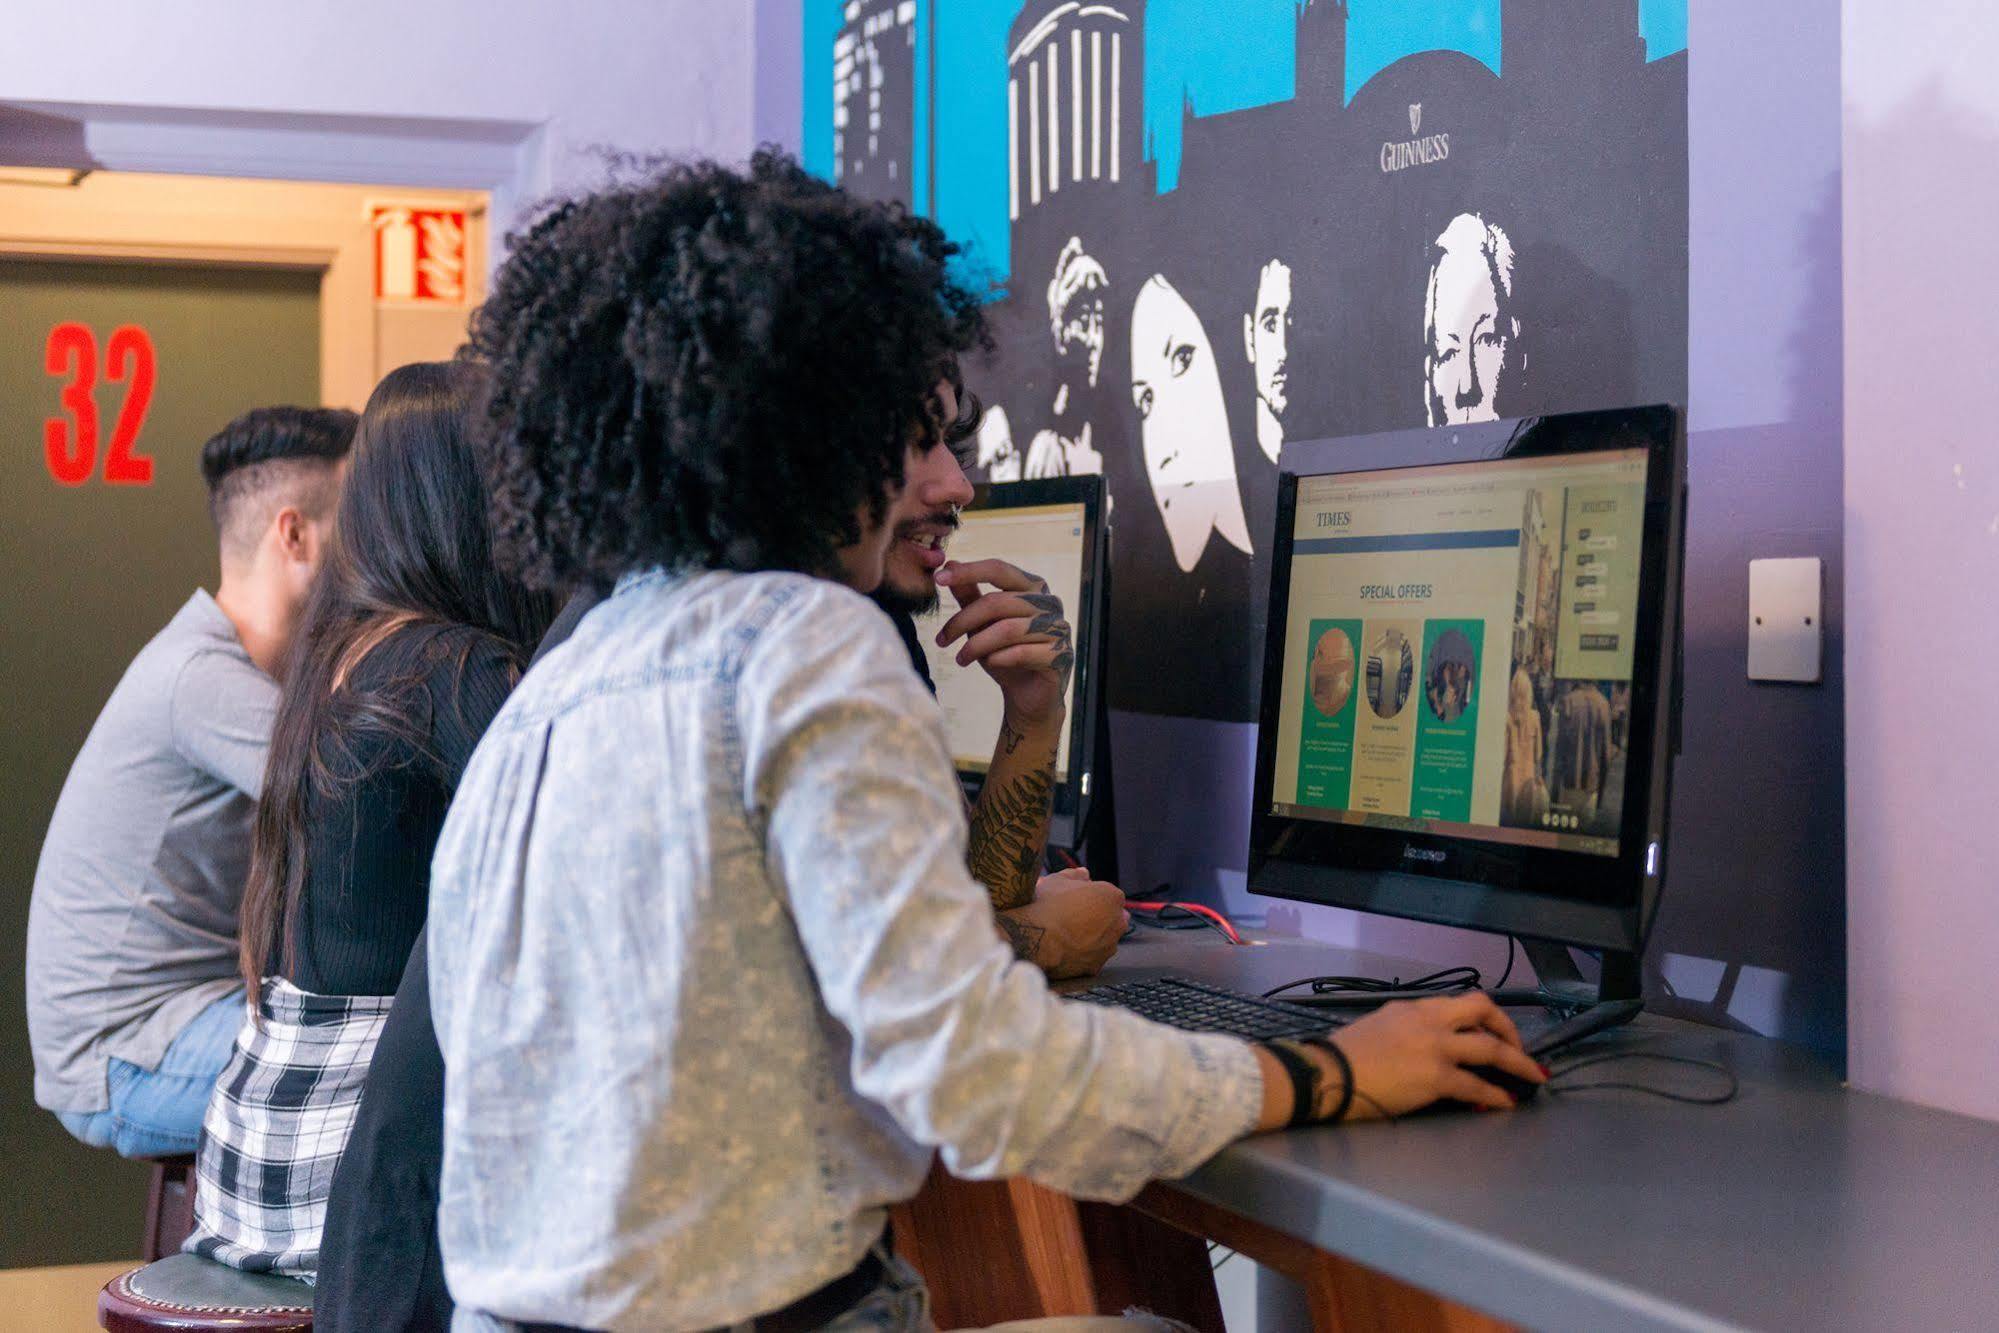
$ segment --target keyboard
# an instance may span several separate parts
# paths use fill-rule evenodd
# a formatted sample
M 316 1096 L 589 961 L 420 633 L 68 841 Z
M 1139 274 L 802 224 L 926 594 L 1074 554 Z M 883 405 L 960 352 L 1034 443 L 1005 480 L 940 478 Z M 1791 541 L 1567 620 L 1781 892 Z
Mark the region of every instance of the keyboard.
M 1179 978 L 1165 977 L 1101 985 L 1069 996 L 1074 1001 L 1123 1008 L 1160 1023 L 1187 1031 L 1229 1034 L 1254 1041 L 1325 1034 L 1346 1020 L 1333 1014 Z

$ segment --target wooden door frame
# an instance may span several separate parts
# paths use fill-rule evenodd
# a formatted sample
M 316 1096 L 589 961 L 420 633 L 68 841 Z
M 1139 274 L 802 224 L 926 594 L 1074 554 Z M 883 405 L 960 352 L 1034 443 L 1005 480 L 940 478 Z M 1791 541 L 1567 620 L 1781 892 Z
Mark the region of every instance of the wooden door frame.
M 237 182 L 381 187 L 400 201 L 434 200 L 466 207 L 473 190 L 485 195 L 469 207 L 481 217 L 470 259 L 468 305 L 477 305 L 493 255 L 488 233 L 505 230 L 524 202 L 546 192 L 549 173 L 542 126 L 520 122 L 280 114 L 58 103 L 0 103 L 0 164 L 181 177 L 222 177 Z M 321 386 L 325 404 L 360 408 L 375 380 L 376 331 L 371 252 L 351 238 L 331 234 L 274 244 L 254 233 L 217 237 L 210 226 L 82 227 L 75 207 L 63 208 L 60 190 L 36 191 L 27 208 L 11 208 L 0 232 L 0 257 L 245 265 L 310 270 L 321 275 Z

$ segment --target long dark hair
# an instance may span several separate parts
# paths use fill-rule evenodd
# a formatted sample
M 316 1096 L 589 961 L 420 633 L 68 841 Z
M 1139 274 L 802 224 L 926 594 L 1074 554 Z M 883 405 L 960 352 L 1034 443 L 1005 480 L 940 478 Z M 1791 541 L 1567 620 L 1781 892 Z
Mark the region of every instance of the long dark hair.
M 388 374 L 374 390 L 362 415 L 328 550 L 291 645 L 254 826 L 252 857 L 241 910 L 240 965 L 254 1008 L 264 972 L 282 941 L 286 968 L 291 965 L 291 930 L 305 882 L 311 805 L 370 775 L 356 742 L 371 736 L 407 741 L 421 751 L 430 749 L 431 725 L 424 682 L 442 668 L 460 671 L 481 641 L 497 644 L 523 666 L 552 617 L 552 602 L 496 568 L 485 491 L 465 424 L 484 387 L 484 373 L 470 362 L 408 364 Z M 384 641 L 419 634 L 435 651 L 417 653 L 408 672 L 356 689 L 353 669 Z

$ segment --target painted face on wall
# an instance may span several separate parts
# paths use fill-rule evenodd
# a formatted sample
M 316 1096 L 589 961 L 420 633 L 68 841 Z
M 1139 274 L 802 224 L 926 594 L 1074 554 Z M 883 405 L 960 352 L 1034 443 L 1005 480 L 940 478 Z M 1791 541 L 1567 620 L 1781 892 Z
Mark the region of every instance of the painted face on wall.
M 1432 426 L 1496 420 L 1500 414 L 1497 399 L 1503 381 L 1518 370 L 1518 323 L 1507 313 L 1512 291 L 1513 251 L 1504 232 L 1473 214 L 1459 214 L 1437 238 L 1427 289 L 1425 369 L 1428 422 Z
M 1059 360 L 1080 362 L 1089 388 L 1098 384 L 1106 341 L 1106 304 L 1108 277 L 1100 263 L 1086 252 L 1079 237 L 1071 237 L 1059 254 L 1047 294 L 1051 326 Z
M 1290 268 L 1280 260 L 1273 259 L 1262 268 L 1252 311 L 1244 317 L 1245 352 L 1254 369 L 1257 395 L 1273 415 L 1282 419 L 1288 404 L 1288 343 L 1291 329 L 1292 282 Z
M 1136 295 L 1131 318 L 1131 394 L 1139 416 L 1143 454 L 1151 490 L 1169 535 L 1177 566 L 1187 573 L 1198 563 L 1213 530 L 1246 554 L 1252 550 L 1236 479 L 1233 445 L 1212 346 L 1193 308 L 1163 276 L 1153 275 Z
M 1058 350 L 1062 358 L 1080 357 L 1084 364 L 1088 386 L 1094 387 L 1098 382 L 1105 343 L 1105 313 L 1102 287 L 1093 287 L 1077 294 L 1064 311 Z
M 1003 405 L 995 404 L 986 409 L 981 420 L 977 436 L 975 463 L 984 472 L 986 480 L 996 483 L 1018 481 L 1022 476 L 1022 460 L 1013 440 L 1008 416 Z

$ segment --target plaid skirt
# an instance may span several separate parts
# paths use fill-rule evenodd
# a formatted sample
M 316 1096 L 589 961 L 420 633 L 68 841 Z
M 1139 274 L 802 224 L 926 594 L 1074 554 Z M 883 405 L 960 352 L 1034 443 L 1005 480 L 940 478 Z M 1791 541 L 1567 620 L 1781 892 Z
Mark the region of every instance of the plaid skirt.
M 351 1132 L 373 1053 L 393 996 L 323 996 L 304 992 L 281 978 L 267 978 L 261 989 L 258 1019 L 247 1016 L 206 1110 L 197 1157 L 194 1229 L 183 1249 L 241 1269 L 313 1279 L 315 1270 L 333 1173 Z

